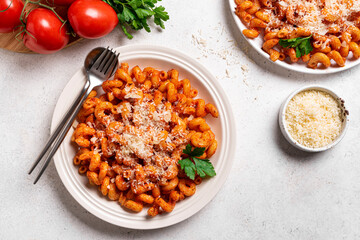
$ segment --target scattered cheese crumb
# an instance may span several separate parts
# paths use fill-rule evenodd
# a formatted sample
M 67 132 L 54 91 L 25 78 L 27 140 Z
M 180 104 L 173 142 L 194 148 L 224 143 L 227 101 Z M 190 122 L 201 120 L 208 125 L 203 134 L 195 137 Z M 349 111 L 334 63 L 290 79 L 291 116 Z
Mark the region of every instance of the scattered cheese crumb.
M 249 70 L 247 65 L 243 65 L 242 64 L 241 69 L 243 72 L 248 72 Z

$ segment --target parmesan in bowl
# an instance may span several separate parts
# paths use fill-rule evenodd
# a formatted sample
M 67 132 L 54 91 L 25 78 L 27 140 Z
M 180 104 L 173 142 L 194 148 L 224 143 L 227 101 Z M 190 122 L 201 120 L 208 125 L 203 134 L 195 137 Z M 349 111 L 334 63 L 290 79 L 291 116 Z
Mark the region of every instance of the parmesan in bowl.
M 348 112 L 345 108 L 344 101 L 335 94 L 332 90 L 319 86 L 309 86 L 298 90 L 291 94 L 284 103 L 281 108 L 279 116 L 279 121 L 281 130 L 286 139 L 294 146 L 302 150 L 310 152 L 318 152 L 326 150 L 336 145 L 341 140 L 345 133 L 348 121 Z

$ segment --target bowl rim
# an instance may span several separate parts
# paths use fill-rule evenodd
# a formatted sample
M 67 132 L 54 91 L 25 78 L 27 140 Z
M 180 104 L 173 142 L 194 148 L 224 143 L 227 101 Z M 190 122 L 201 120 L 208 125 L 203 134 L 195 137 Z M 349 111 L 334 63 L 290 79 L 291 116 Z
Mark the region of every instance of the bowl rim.
M 337 145 L 344 137 L 346 133 L 349 126 L 349 115 L 345 115 L 344 120 L 342 124 L 342 128 L 341 132 L 337 138 L 332 142 L 324 147 L 316 148 L 312 148 L 302 145 L 293 138 L 289 132 L 286 126 L 285 121 L 285 115 L 288 104 L 293 97 L 299 93 L 310 90 L 317 90 L 322 91 L 330 95 L 340 104 L 340 100 L 343 100 L 334 90 L 328 87 L 321 85 L 313 84 L 315 85 L 310 85 L 304 86 L 292 92 L 285 100 L 282 104 L 280 108 L 279 115 L 279 123 L 281 132 L 290 144 L 299 149 L 308 152 L 320 152 L 325 151 Z M 349 110 L 344 105 L 343 109 Z

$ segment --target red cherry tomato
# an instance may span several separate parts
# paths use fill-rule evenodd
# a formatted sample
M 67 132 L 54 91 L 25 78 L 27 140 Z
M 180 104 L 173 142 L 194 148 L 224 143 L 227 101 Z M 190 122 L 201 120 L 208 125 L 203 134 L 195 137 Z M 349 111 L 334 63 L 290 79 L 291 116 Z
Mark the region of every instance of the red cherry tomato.
M 42 8 L 38 8 L 31 11 L 26 20 L 26 29 L 28 33 L 24 34 L 23 42 L 26 47 L 35 52 L 43 54 L 49 54 L 57 51 L 61 49 L 66 46 L 69 40 L 69 36 L 66 34 L 67 30 L 66 25 L 62 26 L 63 24 L 55 14 L 50 10 Z
M 53 0 L 54 2 L 54 4 L 58 5 L 67 6 L 71 5 L 75 0 Z M 53 2 L 51 1 L 50 1 L 51 3 Z
M 20 19 L 19 20 L 24 5 L 22 1 L 20 0 L 0 0 L 0 33 L 5 33 L 13 31 L 15 27 L 21 24 Z
M 104 2 L 100 0 L 76 0 L 70 7 L 68 11 L 68 19 L 74 31 L 80 36 L 86 38 L 93 39 L 102 37 L 108 34 L 115 28 L 118 23 L 117 15 L 115 11 L 111 6 Z

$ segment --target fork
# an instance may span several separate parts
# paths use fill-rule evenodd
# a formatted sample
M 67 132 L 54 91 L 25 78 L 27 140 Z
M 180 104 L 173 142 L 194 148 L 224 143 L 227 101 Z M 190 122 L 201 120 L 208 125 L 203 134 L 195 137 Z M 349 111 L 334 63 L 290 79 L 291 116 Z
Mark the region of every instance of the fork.
M 85 83 L 84 88 L 80 95 L 75 101 L 70 109 L 66 115 L 62 120 L 57 128 L 49 139 L 39 156 L 34 163 L 28 174 L 31 174 L 36 167 L 46 154 L 48 153 L 40 170 L 34 182 L 35 185 L 40 178 L 50 162 L 50 161 L 54 155 L 64 139 L 68 131 L 72 125 L 85 100 L 92 90 L 96 87 L 101 86 L 102 82 L 108 79 L 114 72 L 117 68 L 118 64 L 118 60 L 119 52 L 117 55 L 115 51 L 108 48 L 103 51 L 90 68 L 89 70 L 86 70 L 86 74 L 87 78 Z

